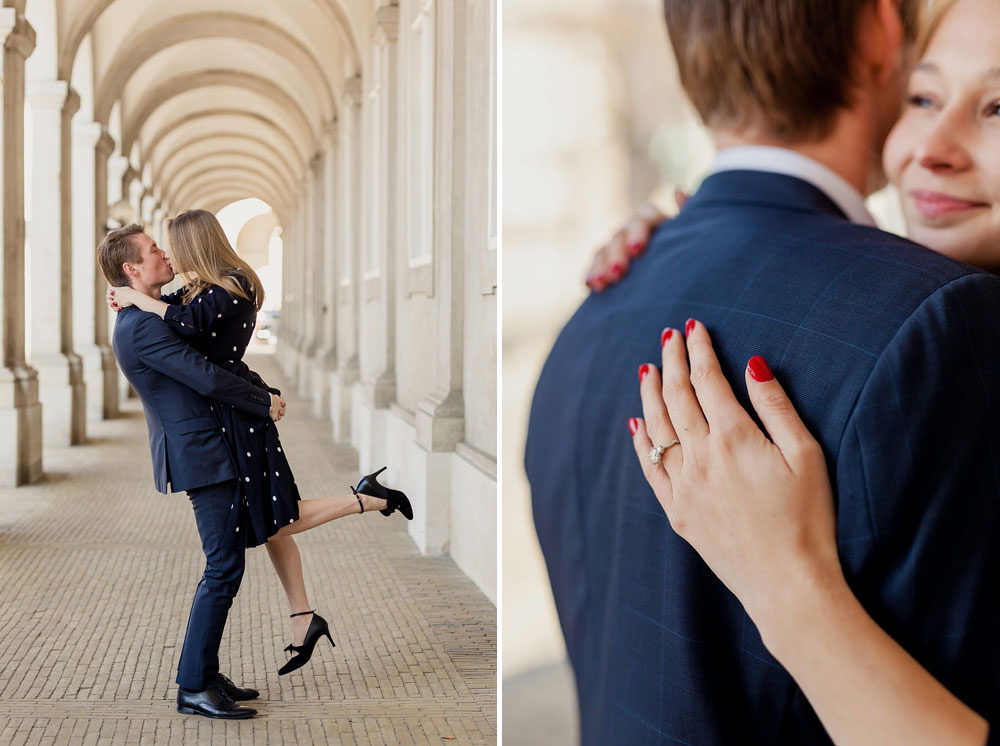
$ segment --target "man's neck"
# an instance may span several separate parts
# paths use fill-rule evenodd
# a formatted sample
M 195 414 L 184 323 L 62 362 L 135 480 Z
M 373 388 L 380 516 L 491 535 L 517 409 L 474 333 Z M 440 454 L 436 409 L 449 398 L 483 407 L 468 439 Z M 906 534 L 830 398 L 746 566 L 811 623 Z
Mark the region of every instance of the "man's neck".
M 160 299 L 162 285 L 154 286 L 146 285 L 139 281 L 134 281 L 130 286 L 135 290 L 152 298 L 156 299 Z
M 871 152 L 872 133 L 866 127 L 864 118 L 846 112 L 837 119 L 828 137 L 810 142 L 788 143 L 762 134 L 717 130 L 712 133 L 717 149 L 749 145 L 759 145 L 783 148 L 810 158 L 825 166 L 845 180 L 865 196 L 881 187 L 879 161 Z

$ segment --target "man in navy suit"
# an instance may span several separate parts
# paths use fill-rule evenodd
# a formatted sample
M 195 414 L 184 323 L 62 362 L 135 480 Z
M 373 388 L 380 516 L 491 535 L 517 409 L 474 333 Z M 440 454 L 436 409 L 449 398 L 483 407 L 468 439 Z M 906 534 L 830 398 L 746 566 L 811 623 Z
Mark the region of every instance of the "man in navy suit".
M 636 366 L 659 357 L 659 331 L 696 317 L 710 330 L 723 370 L 744 406 L 750 408 L 741 380 L 746 360 L 759 353 L 769 361 L 825 453 L 836 494 L 838 549 L 846 578 L 872 617 L 957 697 L 979 713 L 1000 702 L 1000 585 L 1000 445 L 994 414 L 1000 406 L 1000 280 L 874 228 L 862 197 L 880 183 L 877 158 L 901 100 L 901 56 L 914 34 L 916 1 L 664 0 L 665 11 L 682 84 L 715 138 L 719 153 L 711 172 L 681 212 L 653 235 L 641 267 L 605 292 L 589 296 L 563 329 L 541 374 L 532 404 L 525 460 L 537 529 L 577 685 L 582 738 L 585 744 L 789 745 L 831 742 L 801 690 L 768 651 L 742 607 L 691 548 L 672 531 L 635 458 L 626 418 L 641 414 Z
M 276 422 L 283 414 L 284 401 L 247 368 L 242 378 L 212 364 L 174 333 L 161 318 L 132 306 L 120 310 L 114 327 L 113 348 L 120 367 L 141 400 L 147 423 L 155 484 L 157 491 L 188 491 L 207 562 L 194 596 L 178 667 L 178 712 L 228 719 L 251 718 L 257 711 L 234 704 L 234 700 L 252 699 L 260 694 L 256 690 L 240 688 L 219 672 L 218 652 L 229 610 L 244 573 L 244 553 L 221 535 L 234 499 L 238 499 L 237 477 L 210 400 L 220 401 L 259 416 L 270 415 Z M 159 299 L 161 288 L 175 276 L 167 257 L 139 225 L 133 224 L 109 233 L 98 248 L 98 261 L 111 286 L 128 286 Z

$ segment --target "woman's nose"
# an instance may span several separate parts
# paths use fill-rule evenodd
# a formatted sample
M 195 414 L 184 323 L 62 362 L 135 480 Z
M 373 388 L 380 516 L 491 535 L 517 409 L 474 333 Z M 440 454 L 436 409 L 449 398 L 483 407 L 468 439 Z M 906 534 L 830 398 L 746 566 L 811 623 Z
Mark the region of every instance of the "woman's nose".
M 960 114 L 945 110 L 936 119 L 919 143 L 915 151 L 915 158 L 921 167 L 934 171 L 960 171 L 969 167 L 971 159 L 967 150 L 961 143 L 969 140 L 963 136 L 965 123 Z

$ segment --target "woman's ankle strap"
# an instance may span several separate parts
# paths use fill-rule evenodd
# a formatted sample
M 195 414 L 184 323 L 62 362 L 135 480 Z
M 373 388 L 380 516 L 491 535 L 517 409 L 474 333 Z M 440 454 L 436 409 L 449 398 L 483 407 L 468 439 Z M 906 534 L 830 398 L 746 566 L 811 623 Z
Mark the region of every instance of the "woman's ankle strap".
M 289 617 L 294 617 L 309 614 L 314 614 L 316 610 L 312 610 L 308 611 L 304 611 L 290 614 Z

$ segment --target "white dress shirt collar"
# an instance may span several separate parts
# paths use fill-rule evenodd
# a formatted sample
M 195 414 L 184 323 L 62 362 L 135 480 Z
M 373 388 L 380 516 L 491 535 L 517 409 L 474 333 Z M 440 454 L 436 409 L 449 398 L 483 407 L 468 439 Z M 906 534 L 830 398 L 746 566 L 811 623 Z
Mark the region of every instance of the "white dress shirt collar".
M 748 170 L 783 174 L 802 179 L 817 188 L 839 207 L 851 222 L 875 227 L 875 221 L 866 208 L 863 195 L 843 178 L 827 167 L 815 160 L 792 150 L 769 146 L 736 146 L 719 150 L 710 169 L 709 174 L 730 170 Z

